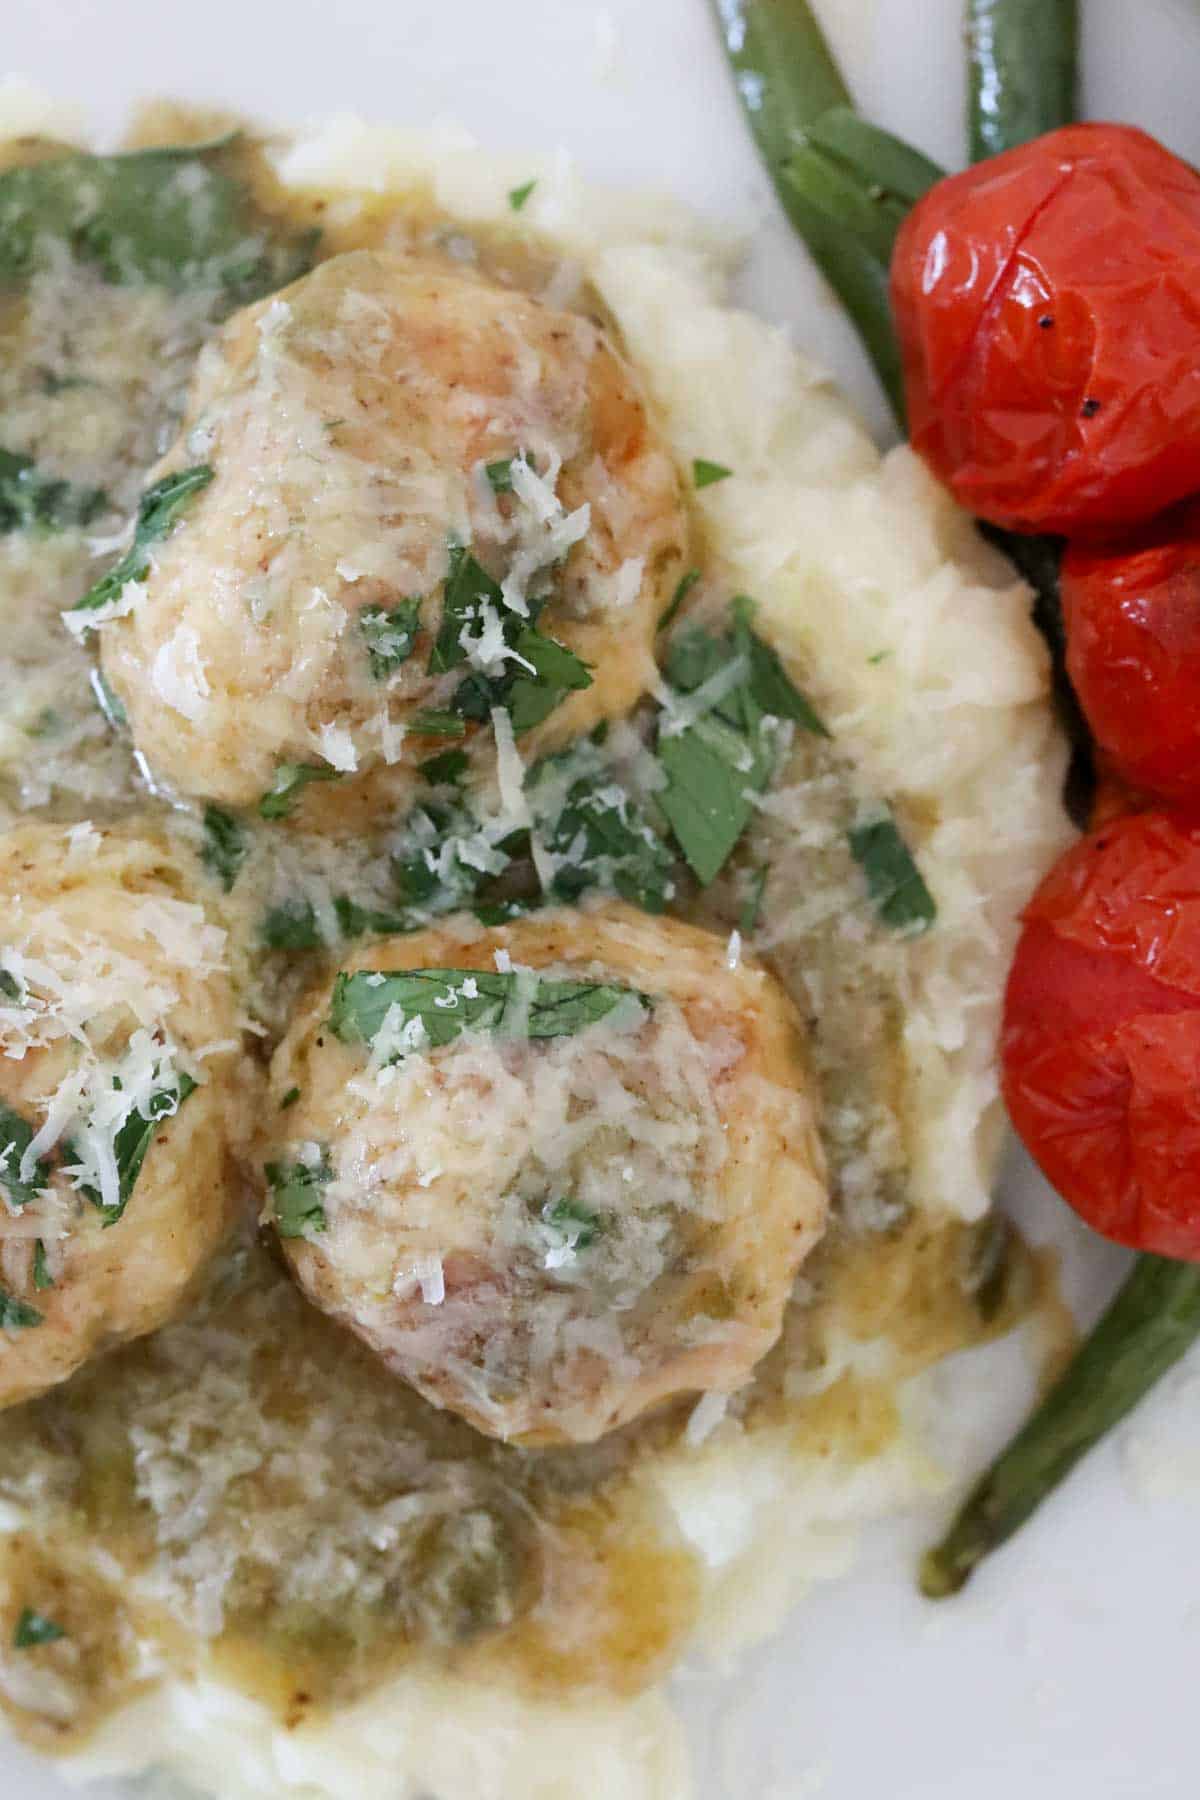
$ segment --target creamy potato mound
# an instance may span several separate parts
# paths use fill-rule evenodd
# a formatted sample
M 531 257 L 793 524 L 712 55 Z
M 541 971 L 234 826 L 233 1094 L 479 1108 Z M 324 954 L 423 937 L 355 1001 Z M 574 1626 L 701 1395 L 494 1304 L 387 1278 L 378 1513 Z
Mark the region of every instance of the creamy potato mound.
M 530 674 L 529 656 L 503 639 L 514 616 L 575 653 L 591 672 L 523 740 L 531 752 L 572 740 L 604 719 L 627 714 L 654 679 L 654 631 L 680 571 L 687 536 L 674 463 L 649 423 L 637 380 L 597 324 L 475 275 L 376 251 L 335 256 L 282 293 L 238 314 L 200 359 L 182 435 L 156 474 L 202 464 L 215 472 L 176 532 L 155 551 L 152 571 L 128 611 L 103 629 L 103 669 L 127 709 L 135 741 L 152 768 L 182 792 L 248 806 L 268 791 L 281 765 L 314 765 L 344 777 L 427 758 L 438 735 L 461 735 L 459 690 L 464 679 Z M 446 581 L 467 549 L 503 594 L 468 593 L 472 616 L 450 634 L 451 669 L 440 634 Z M 471 735 L 490 717 L 486 698 L 465 719 Z
M 393 1014 L 370 1045 L 339 1028 L 335 995 L 324 980 L 301 1007 L 273 1062 L 264 1155 L 277 1194 L 291 1182 L 321 1196 L 316 1222 L 286 1218 L 283 1250 L 308 1296 L 364 1337 L 396 1373 L 488 1434 L 533 1443 L 593 1439 L 679 1392 L 738 1388 L 776 1338 L 797 1268 L 824 1228 L 827 1201 L 798 1015 L 775 980 L 750 960 L 732 965 L 722 938 L 613 903 L 593 910 L 551 912 L 485 931 L 461 921 L 362 949 L 343 970 L 366 996 L 372 979 L 403 970 L 526 971 L 533 998 L 540 980 L 610 984 L 626 995 L 606 1016 L 568 1035 L 540 1038 L 481 1027 L 424 1050 Z
M 0 1407 L 28 1397 L 64 1380 L 97 1349 L 151 1332 L 175 1312 L 228 1228 L 233 1194 L 228 1147 L 238 1138 L 245 1085 L 233 996 L 223 966 L 224 932 L 209 923 L 186 885 L 180 864 L 163 842 L 127 832 L 29 825 L 0 836 L 0 1098 L 9 1148 L 0 1171 Z M 34 1134 L 21 1156 L 12 1146 L 14 1113 Z M 138 1147 L 142 1160 L 128 1180 Z

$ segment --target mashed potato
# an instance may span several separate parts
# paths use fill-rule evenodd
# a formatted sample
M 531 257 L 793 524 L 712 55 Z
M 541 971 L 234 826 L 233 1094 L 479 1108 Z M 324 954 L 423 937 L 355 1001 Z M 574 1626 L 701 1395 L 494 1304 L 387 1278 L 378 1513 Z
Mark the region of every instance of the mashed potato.
M 691 1790 L 677 1728 L 657 1684 L 689 1642 L 733 1646 L 769 1629 L 805 1582 L 841 1567 L 840 1544 L 856 1523 L 908 1501 L 931 1482 L 929 1463 L 901 1425 L 909 1374 L 1012 1317 L 984 1210 L 1001 1128 L 991 1047 L 1017 909 L 1068 832 L 1057 798 L 1065 756 L 1049 713 L 1046 656 L 1028 618 L 1029 596 L 903 449 L 881 459 L 836 393 L 779 332 L 726 306 L 724 256 L 691 220 L 661 204 L 590 194 L 562 159 L 518 166 L 434 137 L 341 123 L 279 151 L 278 173 L 302 215 L 320 193 L 338 195 L 333 249 L 428 249 L 431 218 L 468 246 L 497 233 L 535 248 L 591 283 L 648 396 L 649 415 L 678 460 L 719 457 L 734 473 L 695 502 L 696 618 L 737 592 L 754 595 L 758 622 L 833 734 L 794 741 L 735 862 L 700 900 L 684 885 L 676 909 L 751 942 L 805 1015 L 821 1099 L 835 1222 L 806 1265 L 777 1345 L 738 1394 L 713 1392 L 582 1449 L 507 1450 L 379 1378 L 376 1360 L 244 1249 L 248 1280 L 222 1279 L 197 1310 L 36 1403 L 29 1428 L 15 1411 L 0 1416 L 0 1498 L 12 1529 L 92 1554 L 69 1529 L 83 1489 L 110 1494 L 123 1529 L 87 1567 L 138 1659 L 104 1719 L 76 1732 L 69 1637 L 0 1661 L 0 1699 L 79 1778 L 161 1768 L 239 1800 L 298 1791 L 340 1799 L 404 1791 L 530 1800 L 586 1791 L 625 1800 L 679 1800 Z M 922 935 L 884 931 L 845 837 L 888 808 L 936 901 L 937 923 Z M 253 851 L 228 903 L 241 959 L 257 937 L 262 886 Z M 26 1557 L 4 1605 L 39 1604 L 37 1559 Z M 334 919 L 320 943 L 337 941 L 337 906 L 305 892 L 314 917 Z M 517 222 L 507 192 L 534 174 L 538 185 Z M 500 760 L 499 788 L 521 789 L 520 757 Z M 613 735 L 636 769 L 644 748 Z M 28 1458 L 40 1424 L 53 1449 Z

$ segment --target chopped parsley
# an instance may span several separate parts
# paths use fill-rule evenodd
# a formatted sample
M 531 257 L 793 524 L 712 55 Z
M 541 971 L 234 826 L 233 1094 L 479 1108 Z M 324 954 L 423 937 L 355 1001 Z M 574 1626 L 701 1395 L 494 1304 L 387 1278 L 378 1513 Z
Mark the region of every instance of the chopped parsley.
M 452 749 L 437 754 L 418 764 L 418 772 L 430 786 L 458 785 L 470 766 L 466 752 L 460 749 Z
M 863 871 L 870 895 L 882 920 L 893 928 L 925 931 L 936 919 L 936 904 L 890 812 L 850 830 L 849 839 L 851 852 Z
M 202 862 L 218 879 L 226 893 L 231 892 L 248 851 L 244 829 L 240 821 L 231 814 L 212 804 L 205 806 L 203 818 L 204 843 L 200 853 Z
M 106 156 L 72 153 L 0 173 L 0 280 L 26 280 L 61 257 L 64 246 L 111 284 L 156 284 L 178 291 L 209 286 L 223 292 L 229 306 L 243 304 L 293 280 L 311 266 L 315 237 L 286 235 L 254 207 L 249 189 L 232 170 L 237 152 L 237 133 L 208 144 L 146 149 Z
M 29 456 L 6 449 L 0 449 L 0 533 L 35 530 L 45 532 L 89 525 L 108 505 L 108 497 L 103 490 L 76 486 L 68 481 L 43 473 Z
M 37 1327 L 43 1323 L 43 1315 L 30 1305 L 0 1289 L 0 1330 L 17 1330 Z
M 752 872 L 748 882 L 745 897 L 738 921 L 738 929 L 744 934 L 752 933 L 756 929 L 761 912 L 765 889 L 769 874 L 769 867 L 765 865 Z
M 473 669 L 461 683 L 450 701 L 450 712 L 461 720 L 484 721 L 496 707 L 508 710 L 514 734 L 518 736 L 543 722 L 571 691 L 587 688 L 593 683 L 588 668 L 574 652 L 538 630 L 534 615 L 527 619 L 505 606 L 500 587 L 464 546 L 456 545 L 451 548 L 449 572 L 444 590 L 441 621 L 427 667 L 431 676 L 446 673 L 467 663 L 473 631 L 490 608 L 500 621 L 504 645 L 511 655 L 500 675 L 489 675 Z
M 514 458 L 510 457 L 488 463 L 485 467 L 486 477 L 493 492 L 498 495 L 513 492 L 512 471 Z
M 542 1209 L 541 1218 L 561 1239 L 562 1247 L 577 1251 L 589 1248 L 603 1231 L 603 1224 L 600 1216 L 572 1196 L 564 1196 L 556 1201 L 547 1203 Z
M 457 712 L 435 709 L 420 709 L 408 719 L 408 729 L 414 736 L 445 736 L 457 738 L 465 736 L 466 726 L 464 719 Z
M 157 1090 L 145 1102 L 144 1110 L 140 1107 L 134 1108 L 116 1132 L 113 1147 L 118 1179 L 118 1201 L 111 1205 L 105 1205 L 98 1189 L 85 1182 L 78 1183 L 79 1188 L 102 1214 L 106 1226 L 114 1225 L 121 1219 L 132 1195 L 154 1135 L 164 1119 L 173 1116 L 196 1089 L 196 1081 L 181 1071 L 171 1084 Z
M 67 1636 L 65 1629 L 53 1620 L 31 1608 L 26 1607 L 21 1612 L 14 1631 L 12 1642 L 15 1649 L 25 1650 L 50 1644 L 60 1640 Z
M 594 737 L 575 744 L 570 750 L 540 762 L 531 772 L 526 789 L 533 812 L 537 838 L 553 871 L 546 891 L 551 898 L 570 903 L 589 891 L 613 892 L 649 913 L 661 913 L 674 891 L 675 855 L 616 775 Z
M 816 735 L 829 735 L 805 696 L 795 687 L 774 650 L 751 630 L 752 604 L 743 598 L 733 601 L 731 627 L 720 636 L 696 625 L 674 641 L 666 666 L 667 680 L 683 699 L 678 707 L 686 722 L 681 727 L 669 709 L 660 722 L 656 751 L 667 780 L 658 800 L 685 857 L 702 885 L 715 879 L 751 819 L 754 795 L 767 787 L 776 762 L 775 721 L 787 720 Z M 710 704 L 695 712 L 696 700 L 688 707 L 687 696 L 703 698 L 705 689 L 713 695 Z
M 508 194 L 508 201 L 511 211 L 520 213 L 525 206 L 537 186 L 537 179 L 534 178 L 510 190 Z
M 35 1240 L 32 1264 L 32 1277 L 35 1290 L 42 1291 L 53 1288 L 56 1284 L 49 1272 L 44 1242 L 40 1238 Z
M 420 627 L 421 599 L 403 599 L 390 609 L 376 605 L 365 608 L 359 616 L 359 627 L 365 642 L 372 676 L 377 680 L 384 680 L 410 656 L 415 646 Z
M 43 1160 L 36 1163 L 28 1180 L 22 1180 L 19 1172 L 21 1163 L 35 1135 L 34 1128 L 16 1111 L 0 1099 L 0 1187 L 10 1208 L 17 1211 L 36 1200 L 38 1194 L 50 1181 L 50 1168 Z
M 327 1150 L 322 1149 L 319 1163 L 314 1165 L 300 1162 L 266 1164 L 265 1174 L 272 1193 L 272 1209 L 277 1231 L 282 1238 L 299 1238 L 328 1228 L 322 1192 L 332 1179 L 333 1173 Z
M 123 557 L 87 591 L 71 612 L 86 613 L 101 610 L 118 599 L 127 583 L 144 581 L 150 570 L 150 548 L 170 535 L 183 513 L 214 477 L 211 466 L 199 464 L 163 476 L 144 493 L 139 502 L 133 540 Z
M 271 787 L 261 798 L 258 805 L 259 816 L 267 820 L 278 820 L 289 815 L 304 788 L 312 783 L 334 781 L 341 778 L 341 772 L 328 765 L 294 764 L 281 764 L 277 770 Z
M 378 974 L 367 971 L 337 975 L 328 1024 L 341 1041 L 373 1044 L 387 1019 L 390 1031 L 412 1026 L 410 1049 L 443 1047 L 468 1030 L 488 1030 L 534 1040 L 573 1035 L 621 1009 L 624 1015 L 640 1018 L 648 1001 L 632 990 L 618 985 L 558 979 L 548 981 L 529 973 L 449 969 L 422 969 Z
M 279 1103 L 279 1110 L 288 1110 L 298 1102 L 301 1096 L 301 1089 L 297 1086 L 293 1086 L 284 1094 Z
M 678 614 L 688 594 L 701 578 L 701 571 L 697 569 L 690 569 L 683 574 L 677 584 L 671 601 L 659 621 L 658 630 L 665 630 L 671 625 Z
M 292 952 L 316 949 L 326 944 L 327 938 L 322 929 L 316 906 L 311 901 L 297 899 L 285 901 L 271 908 L 264 917 L 260 929 L 260 940 L 267 948 Z M 346 895 L 335 895 L 331 901 L 338 939 L 345 940 L 364 935 L 394 935 L 416 929 L 416 923 L 403 912 L 390 912 L 361 906 Z
M 695 489 L 700 490 L 729 478 L 734 473 L 731 469 L 719 463 L 705 459 L 694 459 L 692 465 L 693 482 Z
M 0 967 L 0 995 L 19 1002 L 23 999 L 23 989 L 15 976 L 8 970 Z

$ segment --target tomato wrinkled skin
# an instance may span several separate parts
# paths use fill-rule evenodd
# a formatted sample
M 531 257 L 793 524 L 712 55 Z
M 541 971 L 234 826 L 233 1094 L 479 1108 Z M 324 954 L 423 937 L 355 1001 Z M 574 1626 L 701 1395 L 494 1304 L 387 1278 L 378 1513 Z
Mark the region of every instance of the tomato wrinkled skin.
M 1110 823 L 1073 846 L 1055 865 L 1027 909 L 1005 996 L 1001 1041 L 1002 1086 L 1011 1119 L 1031 1155 L 1064 1199 L 1098 1232 L 1133 1249 L 1200 1262 L 1200 814 L 1142 812 Z
M 1173 510 L 1138 533 L 1111 544 L 1068 544 L 1061 566 L 1060 587 L 1067 641 L 1067 670 L 1089 724 L 1112 772 L 1132 787 L 1167 800 L 1200 803 L 1200 502 L 1193 501 Z
M 1142 522 L 1200 488 L 1200 175 L 1145 133 L 1126 125 L 1070 125 L 938 182 L 915 206 L 898 233 L 891 269 L 892 306 L 901 344 L 910 440 L 968 511 L 1012 530 L 1078 535 Z

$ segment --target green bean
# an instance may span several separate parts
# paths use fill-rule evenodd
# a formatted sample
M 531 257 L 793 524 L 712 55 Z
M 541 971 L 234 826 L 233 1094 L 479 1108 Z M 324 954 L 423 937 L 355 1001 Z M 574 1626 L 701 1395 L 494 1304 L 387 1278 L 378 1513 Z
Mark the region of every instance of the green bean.
M 1147 1255 L 1140 1257 L 1126 1281 L 1055 1387 L 972 1490 L 944 1539 L 922 1559 L 921 1590 L 933 1599 L 961 1589 L 981 1560 L 1011 1537 L 1068 1476 L 1079 1461 L 1130 1411 L 1200 1336 L 1200 1267 Z
M 1023 143 L 1075 118 L 1077 90 L 1077 0 L 967 0 L 968 88 L 968 124 L 971 160 L 976 161 Z

